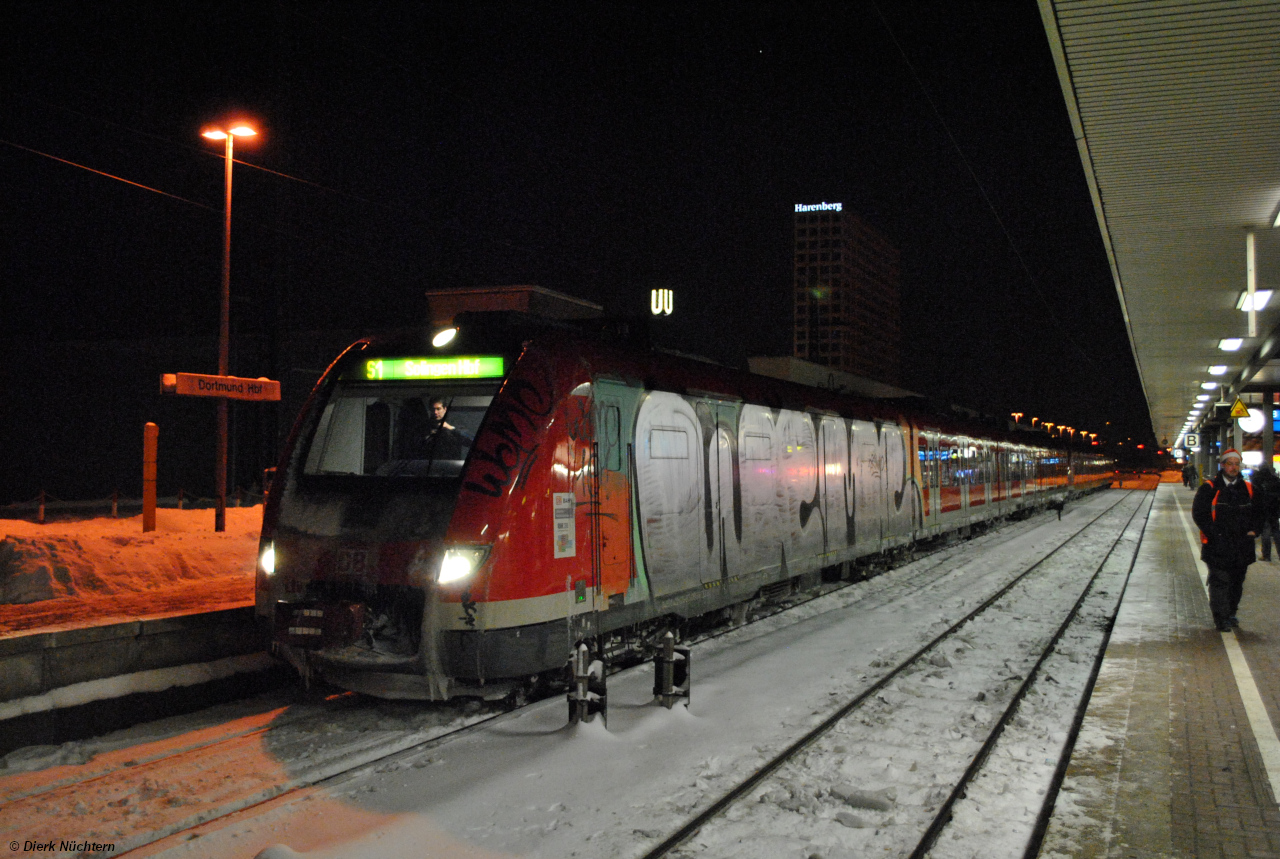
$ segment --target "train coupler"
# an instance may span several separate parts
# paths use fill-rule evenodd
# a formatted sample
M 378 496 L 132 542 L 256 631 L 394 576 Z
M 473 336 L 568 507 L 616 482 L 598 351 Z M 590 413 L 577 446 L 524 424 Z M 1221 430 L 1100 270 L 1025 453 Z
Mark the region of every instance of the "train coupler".
M 677 700 L 684 699 L 687 708 L 690 698 L 690 676 L 691 648 L 684 645 L 676 645 L 672 633 L 668 632 L 663 636 L 661 652 L 654 657 L 655 675 L 653 691 L 655 697 L 666 709 L 671 709 Z
M 598 713 L 607 727 L 607 693 L 604 666 L 600 660 L 591 658 L 589 649 L 585 643 L 580 643 L 571 660 L 572 682 L 567 698 L 569 713 L 569 723 L 591 722 Z

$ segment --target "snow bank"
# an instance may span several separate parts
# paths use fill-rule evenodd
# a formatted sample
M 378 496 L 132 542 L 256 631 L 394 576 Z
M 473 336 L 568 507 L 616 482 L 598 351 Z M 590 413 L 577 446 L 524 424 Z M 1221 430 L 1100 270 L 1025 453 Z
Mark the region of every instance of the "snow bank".
M 261 506 L 226 509 L 226 531 L 214 532 L 214 510 L 158 509 L 156 531 L 142 532 L 141 516 L 52 522 L 42 525 L 20 520 L 0 520 L 0 637 L 117 622 L 134 619 L 223 609 L 252 604 L 256 550 L 262 515 Z

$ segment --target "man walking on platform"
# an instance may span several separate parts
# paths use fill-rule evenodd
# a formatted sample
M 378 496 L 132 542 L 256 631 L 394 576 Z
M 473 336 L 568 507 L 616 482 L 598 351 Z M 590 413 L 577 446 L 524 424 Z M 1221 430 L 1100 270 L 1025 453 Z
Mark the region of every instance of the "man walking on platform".
M 1256 559 L 1254 540 L 1260 528 L 1263 516 L 1260 500 L 1256 498 L 1252 486 L 1240 476 L 1242 457 L 1236 449 L 1227 449 L 1219 458 L 1219 471 L 1216 477 L 1200 485 L 1193 502 L 1193 520 L 1201 532 L 1202 548 L 1201 558 L 1209 568 L 1208 584 L 1210 605 L 1216 628 L 1224 633 L 1239 625 L 1236 616 L 1248 565 Z

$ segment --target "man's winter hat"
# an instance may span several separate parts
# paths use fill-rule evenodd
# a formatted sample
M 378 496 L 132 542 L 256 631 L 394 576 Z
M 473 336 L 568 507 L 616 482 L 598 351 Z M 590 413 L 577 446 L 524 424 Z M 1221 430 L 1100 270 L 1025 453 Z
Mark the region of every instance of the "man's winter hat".
M 1219 462 L 1224 462 L 1230 458 L 1234 458 L 1238 460 L 1242 459 L 1240 452 L 1233 448 L 1229 448 L 1222 453 L 1219 458 Z

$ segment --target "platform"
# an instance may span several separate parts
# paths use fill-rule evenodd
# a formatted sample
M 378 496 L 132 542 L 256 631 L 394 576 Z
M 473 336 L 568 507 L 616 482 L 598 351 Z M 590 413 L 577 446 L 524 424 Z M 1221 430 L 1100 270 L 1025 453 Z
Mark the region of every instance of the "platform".
M 1259 561 L 1250 567 L 1239 612 L 1240 628 L 1223 634 L 1213 628 L 1198 552 L 1198 534 L 1190 520 L 1193 492 L 1177 483 L 1160 485 L 1078 739 L 1040 851 L 1040 857 L 1276 857 L 1280 859 L 1280 746 L 1274 726 L 1280 726 L 1280 564 Z

